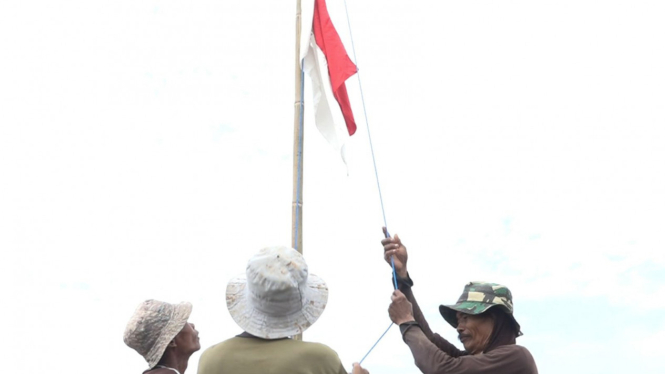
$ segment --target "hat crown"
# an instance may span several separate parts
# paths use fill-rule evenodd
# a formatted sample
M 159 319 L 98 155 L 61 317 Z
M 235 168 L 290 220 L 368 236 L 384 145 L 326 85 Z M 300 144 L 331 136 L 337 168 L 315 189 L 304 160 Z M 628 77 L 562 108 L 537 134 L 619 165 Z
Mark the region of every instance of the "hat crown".
M 157 364 L 164 353 L 168 344 L 183 328 L 187 322 L 193 306 L 187 302 L 182 302 L 178 304 L 172 304 L 160 301 L 150 299 L 143 302 L 138 306 L 126 327 L 123 340 L 129 347 L 135 349 L 148 363 L 150 369 Z
M 249 260 L 246 271 L 249 302 L 258 310 L 266 314 L 275 316 L 286 315 L 298 312 L 302 307 L 303 298 L 302 293 L 307 288 L 308 268 L 302 255 L 294 249 L 286 247 L 269 247 L 262 250 Z
M 505 286 L 497 283 L 479 282 L 471 282 L 464 286 L 464 290 L 457 303 L 460 304 L 466 302 L 475 302 L 484 304 L 490 306 L 502 306 L 504 310 L 510 314 L 513 314 L 513 306 L 512 295 L 509 289 Z
M 175 307 L 171 304 L 155 300 L 147 300 L 139 305 L 126 327 L 123 340 L 127 345 L 135 350 L 141 355 L 145 357 L 155 345 L 159 338 L 163 330 L 168 324 L 174 313 Z
M 302 333 L 320 317 L 326 307 L 328 296 L 328 289 L 323 279 L 309 272 L 304 257 L 297 251 L 288 247 L 283 246 L 265 248 L 251 258 L 247 264 L 245 274 L 232 278 L 227 285 L 226 300 L 229 312 L 236 323 L 248 333 L 266 339 L 278 339 Z
M 458 322 L 456 315 L 459 312 L 472 315 L 478 315 L 487 311 L 491 308 L 497 308 L 508 314 L 514 323 L 517 335 L 518 336 L 522 335 L 520 326 L 513 316 L 513 306 L 512 295 L 510 291 L 506 286 L 495 283 L 481 282 L 471 282 L 465 285 L 463 292 L 455 305 L 440 305 L 439 310 L 444 319 L 452 326 L 457 328 Z

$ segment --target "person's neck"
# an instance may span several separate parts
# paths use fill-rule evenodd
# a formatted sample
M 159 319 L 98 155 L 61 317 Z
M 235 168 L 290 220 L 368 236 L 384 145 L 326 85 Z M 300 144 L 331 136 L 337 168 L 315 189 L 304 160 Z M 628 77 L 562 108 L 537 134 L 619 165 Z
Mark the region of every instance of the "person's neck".
M 175 353 L 167 353 L 158 364 L 159 365 L 175 369 L 181 374 L 184 374 L 187 368 L 189 356 L 176 355 Z

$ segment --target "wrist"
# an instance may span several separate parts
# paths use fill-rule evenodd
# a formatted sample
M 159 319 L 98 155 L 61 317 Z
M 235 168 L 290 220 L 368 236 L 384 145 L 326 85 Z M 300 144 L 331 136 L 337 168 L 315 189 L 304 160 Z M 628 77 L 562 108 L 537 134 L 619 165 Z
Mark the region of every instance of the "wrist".
M 414 283 L 407 272 L 403 275 L 405 276 L 397 275 L 397 279 L 398 287 L 403 290 L 407 288 L 409 288 L 413 287 Z
M 420 328 L 419 324 L 415 321 L 414 320 L 405 322 L 399 324 L 400 331 L 403 338 L 404 340 L 404 335 L 406 334 L 408 330 L 416 326 Z
M 406 325 L 412 324 L 410 325 L 415 325 L 419 324 L 415 321 L 415 318 L 411 315 L 407 316 L 404 316 L 406 317 L 399 319 L 399 321 L 395 323 L 399 326 Z

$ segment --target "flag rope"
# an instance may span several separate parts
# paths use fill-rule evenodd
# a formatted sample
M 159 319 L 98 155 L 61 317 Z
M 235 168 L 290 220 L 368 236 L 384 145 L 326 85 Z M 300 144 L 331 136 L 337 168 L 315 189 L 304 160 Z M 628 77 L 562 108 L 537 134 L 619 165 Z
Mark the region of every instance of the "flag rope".
M 361 82 L 359 68 L 356 73 L 358 80 L 361 99 L 363 110 L 368 136 L 370 147 L 377 185 L 383 218 L 386 229 L 386 237 L 390 236 L 387 230 L 388 227 L 386 217 L 379 179 L 373 147 L 369 125 L 363 91 Z M 352 48 L 353 57 L 355 61 L 356 66 L 358 66 L 358 62 L 355 51 L 355 47 L 351 30 L 350 18 L 349 18 L 347 5 L 345 0 L 344 0 L 344 4 L 346 13 L 347 21 Z
M 374 153 L 370 130 L 361 82 L 359 68 L 356 72 L 358 80 L 363 110 L 370 148 L 378 191 L 385 229 L 385 236 L 386 238 L 390 237 L 386 217 L 379 179 L 378 170 Z M 351 43 L 353 56 L 356 66 L 358 66 L 358 61 L 356 55 L 355 48 L 351 28 L 351 24 L 346 0 L 344 0 L 344 4 Z M 360 365 L 382 339 L 394 324 L 391 322 L 389 326 L 360 361 Z M 394 261 L 394 256 L 391 256 L 391 263 L 394 287 L 396 290 L 398 287 L 397 278 Z
M 392 321 L 390 324 L 384 332 L 379 338 L 372 346 L 359 362 L 359 364 L 363 364 L 362 363 L 365 359 L 372 351 L 390 329 L 393 325 Z M 393 272 L 393 276 L 394 288 L 397 289 L 398 287 L 397 280 L 394 263 L 394 259 L 391 255 L 391 263 Z M 388 235 L 385 236 L 388 237 Z

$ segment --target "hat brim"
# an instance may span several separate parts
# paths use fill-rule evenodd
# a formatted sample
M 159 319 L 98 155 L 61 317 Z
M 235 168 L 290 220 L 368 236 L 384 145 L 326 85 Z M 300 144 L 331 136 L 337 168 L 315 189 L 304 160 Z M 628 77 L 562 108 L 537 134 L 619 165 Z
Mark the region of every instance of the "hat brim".
M 507 314 L 508 314 L 513 321 L 518 332 L 518 336 L 522 336 L 521 327 L 512 314 L 505 306 L 493 304 L 489 304 L 473 301 L 465 301 L 452 305 L 439 305 L 439 311 L 442 316 L 453 328 L 457 328 L 458 324 L 457 316 L 457 312 L 473 315 L 478 315 L 485 312 L 493 307 L 497 307 L 503 310 Z
M 227 308 L 234 321 L 247 332 L 255 336 L 266 339 L 277 339 L 297 335 L 309 328 L 322 314 L 327 304 L 328 294 L 328 287 L 322 278 L 310 273 L 307 279 L 307 286 L 303 293 L 301 301 L 301 307 L 297 312 L 287 315 L 279 316 L 269 315 L 255 308 L 248 302 L 247 281 L 245 274 L 238 276 L 230 280 L 227 286 L 226 295 Z
M 192 304 L 188 302 L 183 302 L 175 305 L 173 315 L 162 331 L 156 342 L 148 353 L 145 358 L 149 365 L 149 370 L 156 366 L 163 355 L 169 342 L 181 331 L 187 322 L 192 310 Z
M 456 313 L 459 312 L 472 315 L 477 315 L 482 313 L 488 310 L 492 305 L 487 304 L 478 302 L 469 301 L 465 301 L 452 305 L 440 305 L 439 310 L 444 319 L 453 327 L 456 328 L 458 324 Z

